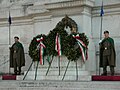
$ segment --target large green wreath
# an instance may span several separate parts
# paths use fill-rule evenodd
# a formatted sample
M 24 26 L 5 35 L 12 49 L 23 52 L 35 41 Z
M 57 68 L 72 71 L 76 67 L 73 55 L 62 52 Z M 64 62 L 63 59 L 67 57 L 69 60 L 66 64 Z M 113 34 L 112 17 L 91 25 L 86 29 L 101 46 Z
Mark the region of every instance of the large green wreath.
M 88 46 L 89 41 L 88 40 L 87 36 L 83 33 L 74 33 L 72 34 L 71 34 L 66 37 L 64 47 L 65 47 L 64 54 L 68 59 L 68 60 L 75 61 L 79 59 L 82 55 L 82 51 L 81 53 L 80 48 L 75 38 L 73 38 L 73 34 L 74 35 L 76 36 L 77 34 L 82 38 L 79 38 L 83 41 L 86 46 Z M 87 49 L 87 48 L 86 47 L 86 49 Z
M 34 37 L 29 46 L 29 54 L 31 58 L 35 61 L 37 61 L 39 58 L 39 49 L 38 51 L 37 47 L 39 43 L 38 41 L 37 43 L 37 38 L 39 38 L 43 37 L 44 41 L 43 39 L 43 44 L 47 45 L 46 42 L 46 35 L 42 34 L 40 35 L 36 35 L 38 36 Z M 44 56 L 48 55 L 46 53 L 46 48 L 44 51 Z
M 35 37 L 33 39 L 30 44 L 29 49 L 29 54 L 31 58 L 35 61 L 39 60 L 39 55 L 38 57 L 39 51 L 36 49 L 38 44 L 40 44 L 35 40 L 38 38 L 44 37 L 42 38 L 44 38 L 43 42 L 46 47 L 45 49 L 44 56 L 50 55 L 49 56 L 53 55 L 51 56 L 56 56 L 57 54 L 56 50 L 55 49 L 55 39 L 57 32 L 60 36 L 61 42 L 61 47 L 62 55 L 66 56 L 69 59 L 67 60 L 75 61 L 82 56 L 82 53 L 80 51 L 80 47 L 77 46 L 77 42 L 75 38 L 73 38 L 73 35 L 80 34 L 78 35 L 82 38 L 80 38 L 84 43 L 87 47 L 89 43 L 87 36 L 83 33 L 78 33 L 77 30 L 78 30 L 77 25 L 74 20 L 73 20 L 67 16 L 61 20 L 56 26 L 53 30 L 51 30 L 47 36 L 42 34 Z M 65 28 L 70 27 L 71 31 L 71 34 L 70 35 L 66 32 L 64 28 L 67 27 Z M 73 29 L 74 27 L 74 31 Z

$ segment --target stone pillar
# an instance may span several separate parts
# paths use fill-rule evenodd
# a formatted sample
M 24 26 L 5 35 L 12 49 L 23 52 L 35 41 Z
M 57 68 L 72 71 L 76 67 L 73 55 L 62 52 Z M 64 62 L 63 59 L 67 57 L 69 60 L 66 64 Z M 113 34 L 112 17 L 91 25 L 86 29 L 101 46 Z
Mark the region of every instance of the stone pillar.
M 95 73 L 96 67 L 95 52 L 95 47 L 94 43 L 92 39 L 92 26 L 91 28 L 92 24 L 92 18 L 91 11 L 91 7 L 84 6 L 84 9 L 82 13 L 81 12 L 82 22 L 80 22 L 81 27 L 80 32 L 81 32 L 85 33 L 88 37 L 89 39 L 88 54 L 88 59 L 85 64 L 85 70 L 92 71 L 94 71 Z

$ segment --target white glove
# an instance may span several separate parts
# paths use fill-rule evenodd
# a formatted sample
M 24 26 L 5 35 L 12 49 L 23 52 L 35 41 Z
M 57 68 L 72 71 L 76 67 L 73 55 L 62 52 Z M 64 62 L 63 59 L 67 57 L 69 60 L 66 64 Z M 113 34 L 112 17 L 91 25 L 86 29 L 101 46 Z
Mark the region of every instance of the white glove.
M 9 48 L 13 47 L 11 46 L 13 45 L 8 45 Z
M 11 49 L 12 45 L 8 45 L 8 48 Z
M 13 47 L 10 45 L 8 45 L 8 47 Z
M 101 39 L 99 42 L 99 45 L 102 41 Z

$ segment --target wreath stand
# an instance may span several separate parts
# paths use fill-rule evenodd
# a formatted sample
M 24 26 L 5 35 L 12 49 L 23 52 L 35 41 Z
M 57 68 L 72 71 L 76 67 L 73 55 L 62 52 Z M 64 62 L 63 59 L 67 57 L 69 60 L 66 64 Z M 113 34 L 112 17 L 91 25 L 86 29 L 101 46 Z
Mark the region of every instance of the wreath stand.
M 34 60 L 33 62 L 33 59 L 26 73 L 23 78 L 24 81 L 26 77 L 33 64 Z M 36 68 L 35 72 L 35 76 L 34 80 L 36 80 L 37 76 L 37 71 L 39 63 L 39 61 L 38 59 Z M 40 59 L 40 56 L 39 57 Z
M 49 63 L 49 66 L 47 70 L 46 75 L 47 76 L 50 68 L 53 60 L 54 58 L 54 56 L 52 56 L 52 58 Z
M 33 64 L 34 60 L 33 62 L 33 59 L 26 73 L 23 78 L 24 81 L 26 77 Z M 35 77 L 34 80 L 36 80 L 37 74 L 37 72 L 39 61 L 38 59 L 37 64 L 35 73 Z
M 68 68 L 71 61 L 69 60 L 67 64 L 67 66 L 63 76 L 62 81 L 63 81 L 66 75 L 67 71 Z M 77 60 L 75 61 L 76 67 L 76 81 L 78 81 L 78 69 L 77 64 Z
M 67 64 L 67 66 L 64 73 L 62 80 L 63 81 L 66 75 L 67 71 L 68 68 L 71 61 L 69 60 Z M 52 56 L 52 58 L 49 64 L 49 66 L 47 70 L 46 75 L 47 76 L 51 67 L 52 62 L 54 58 L 54 56 Z M 76 67 L 76 81 L 78 81 L 78 73 L 77 60 L 75 61 Z M 59 68 L 59 76 L 60 74 L 60 56 L 59 58 L 58 64 Z
M 26 77 L 33 64 L 34 60 L 33 62 L 33 59 L 26 73 L 23 78 L 24 81 Z
M 47 76 L 51 67 L 52 61 L 53 63 L 54 56 L 53 54 L 51 61 L 50 59 L 48 70 L 47 68 L 46 76 Z M 60 77 L 60 56 L 58 56 L 58 63 L 59 75 Z

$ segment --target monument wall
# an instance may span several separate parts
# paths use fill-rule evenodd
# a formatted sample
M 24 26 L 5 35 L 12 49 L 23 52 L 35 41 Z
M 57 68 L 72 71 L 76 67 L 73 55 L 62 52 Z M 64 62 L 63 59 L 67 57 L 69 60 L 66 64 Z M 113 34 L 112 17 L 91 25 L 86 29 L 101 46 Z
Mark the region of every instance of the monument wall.
M 13 38 L 14 36 L 18 36 L 20 37 L 20 41 L 22 42 L 25 49 L 26 62 L 26 66 L 22 70 L 27 70 L 32 60 L 31 59 L 28 54 L 28 50 L 29 46 L 30 43 L 33 38 L 34 37 L 39 34 L 48 34 L 50 30 L 53 30 L 58 22 L 63 18 L 64 18 L 66 14 L 76 22 L 78 26 L 78 30 L 81 34 L 83 32 L 88 36 L 90 43 L 88 47 L 89 53 L 89 58 L 86 62 L 85 66 L 85 70 L 96 72 L 97 69 L 98 71 L 98 64 L 99 60 L 98 59 L 98 55 L 95 54 L 98 50 L 98 46 L 100 30 L 100 18 L 99 14 L 100 10 L 101 2 L 100 0 L 46 0 L 42 1 L 36 0 L 26 0 L 28 1 L 22 0 L 11 0 L 11 2 L 7 1 L 1 1 L 0 16 L 0 37 L 1 35 L 0 42 L 0 53 L 1 69 L 2 67 L 1 72 L 8 72 L 9 70 L 9 63 L 7 62 L 9 59 L 9 30 L 8 21 L 9 11 L 12 18 L 12 22 L 10 32 L 10 44 L 14 44 L 14 40 Z M 119 63 L 120 63 L 118 59 L 119 57 L 119 29 L 119 5 L 119 0 L 114 1 L 112 0 L 106 0 L 105 3 L 105 14 L 103 18 L 103 32 L 104 30 L 108 30 L 110 31 L 110 35 L 114 40 L 115 38 L 115 43 L 117 55 L 117 70 L 119 70 Z M 69 29 L 67 33 L 70 33 Z M 7 63 L 3 64 L 1 64 L 5 62 Z

